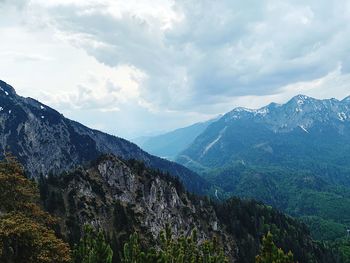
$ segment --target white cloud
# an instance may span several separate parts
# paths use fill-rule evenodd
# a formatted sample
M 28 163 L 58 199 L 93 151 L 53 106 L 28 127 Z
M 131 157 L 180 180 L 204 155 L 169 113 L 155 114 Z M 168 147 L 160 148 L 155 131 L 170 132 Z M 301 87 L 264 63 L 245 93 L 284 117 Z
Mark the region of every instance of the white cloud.
M 139 91 L 139 83 L 146 77 L 142 73 L 132 67 L 126 67 L 110 68 L 103 65 L 99 65 L 85 74 L 87 78 L 79 83 L 77 88 L 71 91 L 65 90 L 58 91 L 53 94 L 49 92 L 43 92 L 42 96 L 46 102 L 62 110 L 67 109 L 94 110 L 104 112 L 109 112 L 120 111 L 120 107 L 124 104 L 132 102 L 137 105 L 141 105 Z
M 111 66 L 131 64 L 149 75 L 148 81 L 143 86 L 143 97 L 161 106 L 167 106 L 174 110 L 199 104 L 210 104 L 216 95 L 233 96 L 274 93 L 282 86 L 298 81 L 308 81 L 326 74 L 341 62 L 345 70 L 349 63 L 345 58 L 349 29 L 349 17 L 341 4 L 321 4 L 317 1 L 295 2 L 291 3 L 276 1 L 245 3 L 238 1 L 223 1 L 219 2 L 205 1 L 176 1 L 163 17 L 157 18 L 158 12 L 151 12 L 153 7 L 147 8 L 125 8 L 116 16 L 104 9 L 113 10 L 115 6 L 109 1 L 103 1 L 103 4 L 84 8 L 76 5 L 68 5 L 50 10 L 59 30 L 75 38 L 74 45 L 84 49 L 101 62 Z M 164 30 L 164 23 L 166 14 L 173 23 Z M 180 99 L 173 96 L 179 93 L 184 94 Z M 139 12 L 140 9 L 149 11 Z
M 15 84 L 26 95 L 36 96 L 67 112 L 72 112 L 70 116 L 82 118 L 84 111 L 89 111 L 90 119 L 83 117 L 90 124 L 98 121 L 90 112 L 95 111 L 109 119 L 113 113 L 130 126 L 130 133 L 138 130 L 167 129 L 196 120 L 204 119 L 229 110 L 238 105 L 255 107 L 273 100 L 281 102 L 298 93 L 327 97 L 344 97 L 350 92 L 348 87 L 350 67 L 348 44 L 350 40 L 350 3 L 345 0 L 330 2 L 312 0 L 300 1 L 255 0 L 243 2 L 236 0 L 213 1 L 177 0 L 133 0 L 129 1 L 117 0 L 25 0 L 19 1 L 0 1 L 0 26 L 2 40 L 0 44 L 0 70 L 8 81 Z M 123 114 L 134 120 L 126 121 Z M 29 90 L 33 82 L 36 86 Z M 73 115 L 77 109 L 81 113 Z M 118 128 L 122 124 L 113 124 Z

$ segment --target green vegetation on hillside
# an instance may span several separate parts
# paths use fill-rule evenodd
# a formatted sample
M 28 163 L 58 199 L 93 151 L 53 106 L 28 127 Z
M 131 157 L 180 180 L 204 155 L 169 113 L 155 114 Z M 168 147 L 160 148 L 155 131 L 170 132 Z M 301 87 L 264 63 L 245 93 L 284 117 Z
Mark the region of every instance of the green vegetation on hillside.
M 231 198 L 226 201 L 215 204 L 216 212 L 221 222 L 227 227 L 227 231 L 237 240 L 238 252 L 238 263 L 247 263 L 254 262 L 255 256 L 259 253 L 261 244 L 260 241 L 264 235 L 270 232 L 273 236 L 273 240 L 276 245 L 284 251 L 291 251 L 294 255 L 295 260 L 299 262 L 315 262 L 322 263 L 337 262 L 331 250 L 323 244 L 314 242 L 309 235 L 309 231 L 305 225 L 294 219 L 272 208 L 252 200 L 241 200 L 237 198 Z
M 309 226 L 312 235 L 315 239 L 323 241 L 332 241 L 347 236 L 346 231 L 350 223 L 350 189 L 346 186 L 332 185 L 325 180 L 321 175 L 313 173 L 309 171 L 297 171 L 290 169 L 283 169 L 280 167 L 272 167 L 250 166 L 238 164 L 233 167 L 214 171 L 205 177 L 213 183 L 215 182 L 222 190 L 222 197 L 237 196 L 243 198 L 250 198 L 258 200 L 270 205 L 294 217 L 298 217 Z
M 256 256 L 256 263 L 292 263 L 294 262 L 293 257 L 293 255 L 290 250 L 287 254 L 281 249 L 276 246 L 273 241 L 273 237 L 270 231 L 269 233 L 265 236 L 263 238 L 262 244 L 259 255 Z
M 0 161 L 0 258 L 0 262 L 7 263 L 18 263 L 22 262 L 31 263 L 66 263 L 70 262 L 70 251 L 68 245 L 56 236 L 53 230 L 55 223 L 55 219 L 41 209 L 38 204 L 39 200 L 38 191 L 35 184 L 24 177 L 24 173 L 22 168 L 13 157 L 9 157 L 4 161 Z
M 270 232 L 273 234 L 273 243 L 282 250 L 276 250 L 281 257 L 281 251 L 291 251 L 298 262 L 316 262 L 320 263 L 339 262 L 349 254 L 349 246 L 345 239 L 337 246 L 315 243 L 310 237 L 307 228 L 296 220 L 260 203 L 232 198 L 224 202 L 214 203 L 208 199 L 187 193 L 177 179 L 145 167 L 142 163 L 134 161 L 127 162 L 130 168 L 142 177 L 160 175 L 170 182 L 179 194 L 188 196 L 187 202 L 196 207 L 196 215 L 201 215 L 203 209 L 215 211 L 218 220 L 217 224 L 226 232 L 217 232 L 212 226 L 206 225 L 213 236 L 220 235 L 220 239 L 204 240 L 201 232 L 191 234 L 173 235 L 168 227 L 157 239 L 151 236 L 149 231 L 138 220 L 134 208 L 114 201 L 110 207 L 101 205 L 98 200 L 108 200 L 104 187 L 92 178 L 85 176 L 81 170 L 59 176 L 41 177 L 40 190 L 46 209 L 58 217 L 59 228 L 55 218 L 42 210 L 38 203 L 38 189 L 35 183 L 25 178 L 19 164 L 12 159 L 0 163 L 0 200 L 0 261 L 6 263 L 29 262 L 43 263 L 56 262 L 69 263 L 71 254 L 73 262 L 98 262 L 102 263 L 123 262 L 168 262 L 168 258 L 176 262 L 227 262 L 226 242 L 234 249 L 237 263 L 253 263 L 258 253 L 263 260 L 267 245 L 260 246 L 263 236 Z M 95 210 L 93 220 L 106 219 L 112 224 L 98 226 L 98 232 L 91 227 L 82 227 L 76 217 L 78 213 L 84 216 Z M 91 203 L 74 195 L 77 186 L 85 186 L 91 188 L 91 194 L 97 198 Z M 52 229 L 56 230 L 57 234 L 70 241 L 71 249 L 60 239 Z M 334 257 L 332 251 L 338 251 L 338 256 Z M 206 218 L 201 216 L 200 220 L 206 223 Z M 72 180 L 80 184 L 70 184 Z M 65 192 L 68 186 L 70 191 Z
M 93 227 L 89 225 L 85 225 L 81 240 L 79 242 L 74 248 L 73 253 L 73 263 L 112 263 L 113 252 L 109 244 L 106 242 L 105 237 L 102 231 L 95 231 Z
M 166 263 L 170 262 L 175 263 L 190 263 L 194 262 L 199 263 L 228 263 L 228 258 L 225 257 L 223 249 L 219 245 L 216 239 L 203 241 L 201 244 L 198 244 L 197 234 L 194 230 L 190 236 L 181 235 L 180 237 L 176 238 L 171 234 L 171 229 L 168 227 L 162 231 L 158 240 L 160 245 L 159 247 L 147 247 L 146 249 L 142 249 L 140 243 L 138 235 L 136 233 L 130 236 L 129 241 L 124 246 L 122 261 L 124 263 L 151 263 L 155 262 L 160 263 Z

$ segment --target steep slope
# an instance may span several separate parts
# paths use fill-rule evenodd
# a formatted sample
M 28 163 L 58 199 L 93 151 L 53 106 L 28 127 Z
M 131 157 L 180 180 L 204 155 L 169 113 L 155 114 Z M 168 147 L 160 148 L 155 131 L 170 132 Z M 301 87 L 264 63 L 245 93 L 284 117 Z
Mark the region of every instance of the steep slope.
M 350 221 L 349 199 L 350 195 L 350 101 L 349 97 L 341 101 L 335 99 L 319 100 L 302 95 L 298 95 L 282 106 L 274 103 L 257 110 L 238 108 L 226 114 L 219 120 L 208 127 L 194 142 L 190 147 L 180 154 L 177 160 L 184 165 L 204 174 L 209 180 L 222 188 L 226 193 L 246 197 L 252 197 L 272 205 L 294 216 L 306 216 L 305 221 L 311 225 L 314 236 L 324 239 L 332 239 L 346 235 L 346 226 Z
M 182 128 L 163 134 L 155 136 L 135 138 L 134 142 L 148 152 L 157 156 L 171 160 L 174 160 L 175 157 L 189 146 L 199 134 L 200 134 L 212 123 L 219 118 L 217 118 L 204 122 L 196 123 L 187 127 Z
M 257 110 L 253 110 L 242 108 L 237 108 L 226 114 L 218 121 L 209 126 L 205 132 L 198 137 L 190 147 L 180 154 L 178 159 L 181 163 L 189 165 L 192 163 L 200 167 L 217 168 L 236 161 L 251 162 L 255 164 L 276 163 L 274 164 L 288 163 L 291 157 L 294 166 L 295 162 L 302 163 L 305 157 L 311 156 L 328 160 L 332 155 L 328 154 L 340 150 L 345 156 L 339 160 L 332 160 L 339 164 L 345 164 L 350 158 L 349 146 L 345 143 L 350 137 L 350 103 L 347 99 L 340 101 L 334 99 L 326 100 L 317 100 L 300 94 L 284 105 L 272 104 Z
M 99 131 L 88 128 L 76 122 L 69 120 L 53 109 L 31 98 L 25 98 L 18 96 L 13 88 L 4 82 L 0 80 L 0 132 L 1 136 L 0 143 L 1 154 L 8 150 L 15 155 L 24 165 L 28 173 L 34 177 L 38 177 L 40 174 L 57 173 L 73 168 L 77 165 L 96 159 L 100 155 L 106 153 L 112 153 L 125 159 L 134 159 L 141 160 L 148 166 L 168 172 L 172 175 L 180 178 L 189 190 L 201 193 L 206 191 L 209 187 L 207 183 L 195 173 L 180 165 L 151 155 L 141 150 L 138 146 L 123 139 L 103 133 Z
M 226 249 L 233 259 L 236 247 L 233 239 L 224 233 L 222 226 L 218 226 L 218 221 L 213 208 L 203 202 L 197 203 L 192 202 L 181 184 L 172 177 L 157 171 L 147 169 L 144 164 L 138 161 L 123 161 L 111 155 L 101 157 L 96 161 L 86 167 L 81 167 L 69 173 L 58 176 L 49 176 L 46 180 L 43 176 L 40 181 L 41 196 L 48 211 L 57 215 L 62 218 L 61 225 L 62 231 L 73 244 L 78 240 L 84 223 L 89 223 L 103 228 L 114 241 L 115 250 L 121 251 L 123 242 L 134 231 L 141 233 L 144 240 L 151 243 L 155 241 L 163 228 L 169 223 L 176 236 L 183 232 L 188 233 L 194 228 L 198 229 L 199 239 L 203 240 L 215 234 L 228 241 Z
M 139 161 L 123 161 L 110 155 L 101 157 L 90 165 L 59 176 L 49 176 L 40 180 L 41 195 L 47 210 L 60 218 L 60 224 L 63 234 L 73 243 L 79 239 L 83 223 L 89 223 L 105 230 L 109 237 L 116 255 L 120 253 L 123 243 L 132 232 L 136 231 L 141 234 L 143 244 L 157 244 L 159 232 L 168 224 L 176 236 L 183 232 L 188 233 L 196 227 L 200 241 L 214 235 L 224 247 L 227 254 L 232 262 L 252 263 L 258 251 L 261 238 L 268 230 L 272 231 L 279 246 L 287 251 L 292 250 L 299 262 L 335 262 L 331 253 L 321 245 L 312 241 L 305 226 L 279 212 L 252 201 L 242 201 L 236 198 L 224 203 L 213 204 L 206 199 L 187 193 L 177 179 L 147 168 Z M 115 262 L 119 262 L 116 256 Z

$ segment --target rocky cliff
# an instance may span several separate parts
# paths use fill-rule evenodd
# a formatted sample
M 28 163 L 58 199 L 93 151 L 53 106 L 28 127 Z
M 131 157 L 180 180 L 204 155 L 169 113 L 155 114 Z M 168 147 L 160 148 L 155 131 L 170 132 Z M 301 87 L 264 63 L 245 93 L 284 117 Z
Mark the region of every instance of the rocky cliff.
M 218 237 L 231 261 L 235 262 L 236 245 L 233 237 L 225 232 L 225 227 L 220 223 L 213 206 L 203 199 L 191 197 L 177 180 L 160 172 L 148 169 L 139 161 L 123 161 L 111 155 L 101 158 L 88 167 L 81 167 L 75 171 L 58 176 L 51 176 L 40 180 L 41 195 L 46 208 L 61 219 L 60 224 L 63 233 L 73 243 L 78 241 L 83 225 L 87 223 L 105 230 L 112 242 L 115 251 L 120 251 L 122 244 L 131 233 L 135 231 L 140 233 L 145 244 L 155 243 L 161 231 L 169 224 L 176 237 L 182 233 L 190 234 L 193 229 L 197 230 L 200 242 L 214 236 Z
M 42 177 L 39 181 L 41 195 L 45 208 L 60 219 L 60 228 L 63 235 L 73 244 L 78 241 L 84 224 L 88 223 L 98 228 L 102 228 L 108 237 L 117 256 L 122 250 L 123 244 L 130 234 L 136 231 L 141 235 L 142 245 L 147 246 L 157 244 L 160 231 L 169 225 L 176 237 L 182 233 L 188 234 L 196 228 L 200 242 L 211 237 L 216 236 L 223 247 L 231 262 L 244 263 L 252 263 L 259 252 L 261 238 L 270 230 L 274 235 L 276 244 L 286 251 L 291 250 L 295 255 L 295 259 L 299 262 L 318 262 L 323 263 L 334 262 L 331 252 L 322 245 L 316 243 L 311 239 L 306 227 L 290 217 L 260 203 L 233 199 L 223 202 L 215 203 L 205 198 L 188 193 L 177 179 L 161 172 L 147 168 L 141 161 L 124 161 L 113 156 L 109 155 L 101 157 L 86 167 L 80 167 L 74 171 L 57 176 Z M 119 262 L 119 257 L 115 256 L 115 262 Z

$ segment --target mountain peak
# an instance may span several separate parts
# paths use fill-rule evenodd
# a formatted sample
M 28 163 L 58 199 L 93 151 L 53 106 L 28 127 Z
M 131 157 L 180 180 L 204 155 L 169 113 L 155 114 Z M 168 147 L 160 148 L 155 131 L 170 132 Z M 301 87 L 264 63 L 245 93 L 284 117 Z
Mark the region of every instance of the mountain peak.
M 0 80 L 0 132 L 2 140 L 0 140 L 0 148 L 9 151 L 15 155 L 24 166 L 27 174 L 32 177 L 37 179 L 39 175 L 56 174 L 72 169 L 80 165 L 83 165 L 95 159 L 102 154 L 110 153 L 116 155 L 125 160 L 133 159 L 145 162 L 148 167 L 162 170 L 180 179 L 189 191 L 204 193 L 209 186 L 205 180 L 195 173 L 180 165 L 148 154 L 132 143 L 123 139 L 94 130 L 76 122 L 66 118 L 61 114 L 42 103 L 30 98 L 25 98 L 17 95 L 15 91 L 11 86 Z M 0 152 L 0 157 L 4 156 Z
M 300 94 L 299 94 L 295 96 L 289 101 L 295 101 L 299 103 L 297 104 L 304 102 L 312 100 L 316 100 L 315 99 L 306 95 Z
M 12 95 L 16 95 L 15 89 L 11 86 L 5 82 L 1 80 L 0 81 L 0 95 L 4 95 L 7 96 Z
M 311 99 L 311 97 L 307 96 L 308 95 L 299 94 L 295 96 L 297 99 L 301 99 L 306 100 Z

